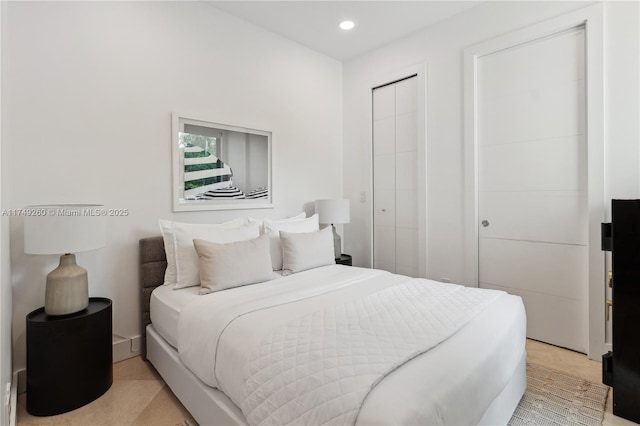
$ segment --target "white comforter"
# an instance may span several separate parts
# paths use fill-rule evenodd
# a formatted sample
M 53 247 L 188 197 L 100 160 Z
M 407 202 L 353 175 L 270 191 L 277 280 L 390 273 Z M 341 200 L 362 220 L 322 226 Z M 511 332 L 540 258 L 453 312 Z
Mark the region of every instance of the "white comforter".
M 501 293 L 417 280 L 380 271 L 347 267 L 336 265 L 277 279 L 265 284 L 248 286 L 204 296 L 184 308 L 180 316 L 178 349 L 182 360 L 203 382 L 222 390 L 243 410 L 250 424 L 265 424 L 342 422 L 368 424 L 373 421 L 369 412 L 379 416 L 374 406 L 358 415 L 363 400 L 380 380 L 407 361 L 445 340 L 490 304 L 496 305 Z M 288 362 L 294 362 L 295 377 L 305 377 L 292 388 L 289 379 L 271 371 L 279 369 L 277 358 L 298 347 L 305 334 L 296 333 L 296 337 L 282 339 L 282 332 L 293 325 L 312 324 L 314 315 L 326 319 L 328 313 L 335 318 L 336 309 L 343 313 L 344 318 L 377 317 L 373 320 L 386 328 L 386 344 L 380 345 L 375 357 L 359 356 L 358 351 L 341 360 L 348 366 L 342 371 L 303 357 L 289 357 Z M 487 401 L 481 401 L 464 416 L 443 412 L 440 405 L 432 411 L 419 409 L 419 423 L 438 423 L 458 418 L 468 422 L 478 421 L 487 406 L 508 380 L 509 374 L 507 370 L 488 393 Z M 381 338 L 360 321 L 340 321 L 335 327 L 346 332 L 341 339 L 354 339 L 354 332 L 361 339 L 355 344 L 365 348 Z M 384 301 L 406 305 L 412 298 L 417 300 L 410 310 L 395 309 L 392 315 Z M 356 312 L 354 307 L 373 300 L 377 301 L 373 310 Z M 405 423 L 416 415 L 415 409 L 408 418 L 403 415 L 393 420 Z M 336 392 L 336 384 L 349 387 L 349 392 Z M 414 322 L 409 319 L 417 312 L 427 313 Z M 315 353 L 319 356 L 336 348 L 325 347 Z M 323 336 L 318 336 L 314 345 L 328 343 Z M 306 392 L 295 392 L 295 386 L 308 387 Z M 397 327 L 398 321 L 419 326 Z M 292 403 L 287 403 L 297 394 L 303 395 Z M 353 372 L 364 370 L 365 374 L 353 376 Z M 439 303 L 433 303 L 433 297 L 441 299 Z M 267 350 L 275 344 L 277 351 Z M 514 362 L 506 368 L 516 368 Z M 372 401 L 377 399 L 372 391 Z

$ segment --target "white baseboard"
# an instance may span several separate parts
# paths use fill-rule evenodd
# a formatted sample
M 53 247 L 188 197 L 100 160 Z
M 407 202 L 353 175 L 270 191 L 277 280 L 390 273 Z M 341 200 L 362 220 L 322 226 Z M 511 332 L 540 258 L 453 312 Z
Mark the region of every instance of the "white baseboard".
M 3 406 L 1 411 L 0 409 L 0 421 L 2 424 L 11 425 L 11 411 L 12 413 L 11 404 L 11 389 L 12 383 L 10 381 L 6 383 L 6 387 L 4 392 L 1 393 L 4 399 L 2 402 Z
M 17 426 L 17 400 L 18 390 L 19 376 L 18 372 L 14 372 L 10 390 L 9 415 L 9 426 Z
M 140 336 L 134 336 L 130 338 L 114 335 L 112 339 L 113 345 L 113 361 L 114 363 L 118 362 L 140 355 L 141 351 L 140 346 Z

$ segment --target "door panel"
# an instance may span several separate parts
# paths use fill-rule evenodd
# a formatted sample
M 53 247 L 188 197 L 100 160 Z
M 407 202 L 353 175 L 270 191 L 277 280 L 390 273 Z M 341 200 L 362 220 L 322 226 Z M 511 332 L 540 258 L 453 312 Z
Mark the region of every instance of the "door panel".
M 418 155 L 417 78 L 413 77 L 373 90 L 373 135 L 374 197 L 373 204 L 374 236 L 374 267 L 413 276 L 418 276 Z
M 396 137 L 396 152 L 417 151 L 417 114 L 416 111 L 397 116 Z
M 398 226 L 396 229 L 396 273 L 412 276 L 413 277 L 417 277 L 418 267 L 418 254 L 416 249 L 418 242 L 417 240 L 418 236 L 415 228 L 402 227 Z
M 395 117 L 389 117 L 374 122 L 373 131 L 374 132 L 373 137 L 375 145 L 374 150 L 375 148 L 376 155 L 389 155 L 395 153 Z
M 377 207 L 374 211 L 374 219 L 376 226 L 395 228 L 396 224 L 396 204 L 395 200 L 396 196 L 394 189 L 384 190 L 381 189 L 376 191 L 376 205 Z
M 493 88 L 492 95 L 496 97 L 519 91 L 526 91 L 534 88 L 543 87 L 559 82 L 567 82 L 585 78 L 585 69 L 584 62 L 585 54 L 584 35 L 582 31 L 571 30 L 528 44 L 522 49 L 515 48 L 505 50 L 492 54 L 491 61 L 485 62 L 483 69 L 486 73 L 483 78 L 488 86 Z
M 395 154 L 386 154 L 384 155 L 376 155 L 374 159 L 374 165 L 375 173 L 374 180 L 375 190 L 395 190 L 396 184 L 396 158 Z
M 497 97 L 491 92 L 484 91 L 481 106 L 489 121 L 483 128 L 482 135 L 494 144 L 516 141 L 524 141 L 554 137 L 575 135 L 579 125 L 584 129 L 585 103 L 584 79 L 575 81 L 556 83 L 548 87 L 515 92 L 508 95 Z
M 396 200 L 398 208 L 396 210 L 396 222 L 399 226 L 411 228 L 417 230 L 418 226 L 418 190 L 402 190 L 398 189 L 396 192 Z
M 586 138 L 582 136 L 575 136 L 555 139 L 539 139 L 527 142 L 486 145 L 481 146 L 479 152 L 481 161 L 480 167 L 483 171 L 483 178 L 480 182 L 480 191 L 538 191 L 542 190 L 551 191 L 586 191 Z
M 415 190 L 417 187 L 417 160 L 415 151 L 410 152 L 400 152 L 396 153 L 396 190 Z
M 586 255 L 587 247 L 579 245 L 554 244 L 512 240 L 488 239 L 481 239 L 480 243 L 481 263 L 483 267 L 482 280 L 483 284 L 489 284 L 534 292 L 571 299 L 580 300 L 584 298 L 586 290 L 584 284 L 587 279 L 587 269 L 583 260 Z
M 480 238 L 512 238 L 533 241 L 586 245 L 588 241 L 588 211 L 582 207 L 587 204 L 587 194 L 583 191 L 497 191 L 491 192 L 487 191 L 482 194 L 483 203 L 479 207 L 480 218 L 491 218 L 490 225 L 486 227 L 480 226 L 479 231 Z
M 390 271 L 395 271 L 396 265 L 396 248 L 395 244 L 396 238 L 396 227 L 375 226 L 374 230 L 375 234 L 374 243 L 375 263 L 374 268 Z
M 396 104 L 395 115 L 398 116 L 411 112 L 417 111 L 418 107 L 417 86 L 417 78 L 413 77 L 398 82 L 394 84 L 396 92 L 395 100 Z
M 374 103 L 373 115 L 374 123 L 379 120 L 395 116 L 395 87 L 392 85 L 379 88 L 373 91 L 373 105 Z
M 529 337 L 583 352 L 586 347 L 587 312 L 586 297 L 588 278 L 588 223 L 585 83 L 584 28 L 578 28 L 478 58 L 478 144 L 479 282 L 481 287 L 499 288 L 522 297 L 526 307 Z
M 553 296 L 506 287 L 501 287 L 487 284 L 482 287 L 500 290 L 522 297 L 525 307 L 527 318 L 527 337 L 549 343 L 558 346 L 570 348 L 583 353 L 586 349 L 586 331 L 584 324 L 586 317 L 583 301 Z

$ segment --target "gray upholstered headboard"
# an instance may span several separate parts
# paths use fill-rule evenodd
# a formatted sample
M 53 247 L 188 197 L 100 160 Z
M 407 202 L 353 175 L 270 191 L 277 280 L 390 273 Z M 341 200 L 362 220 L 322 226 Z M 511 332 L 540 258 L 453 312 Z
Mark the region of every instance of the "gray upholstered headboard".
M 140 280 L 141 336 L 141 356 L 146 362 L 146 326 L 151 323 L 150 314 L 150 298 L 153 290 L 164 283 L 164 276 L 167 265 L 166 257 L 164 247 L 163 238 L 159 236 L 139 240 L 140 266 L 140 270 L 139 274 Z

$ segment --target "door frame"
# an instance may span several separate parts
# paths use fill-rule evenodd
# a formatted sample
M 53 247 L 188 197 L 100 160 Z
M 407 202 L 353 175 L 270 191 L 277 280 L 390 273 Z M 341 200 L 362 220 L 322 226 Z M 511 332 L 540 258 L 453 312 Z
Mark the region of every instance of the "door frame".
M 603 4 L 599 3 L 545 21 L 464 49 L 464 143 L 465 159 L 464 198 L 463 202 L 465 214 L 464 229 L 465 284 L 478 287 L 479 283 L 478 170 L 477 61 L 480 57 L 584 25 L 585 37 L 586 74 L 587 166 L 589 223 L 588 228 L 588 279 L 586 313 L 587 356 L 598 361 L 607 348 L 605 340 L 605 254 L 601 250 L 600 223 L 605 220 L 604 165 L 604 69 L 603 46 Z
M 369 183 L 370 181 L 369 192 L 371 196 L 371 208 L 369 209 L 370 265 L 374 266 L 375 237 L 374 208 L 375 148 L 374 150 L 373 90 L 382 86 L 396 82 L 415 75 L 417 79 L 418 111 L 417 110 L 418 126 L 418 216 L 418 277 L 426 277 L 428 272 L 427 256 L 428 252 L 428 239 L 427 216 L 428 206 L 427 183 L 427 133 L 426 129 L 427 111 L 427 63 L 425 62 L 400 69 L 394 72 L 388 72 L 373 79 L 367 84 L 370 91 L 369 100 L 369 106 L 370 132 L 371 138 L 369 142 L 371 157 Z

